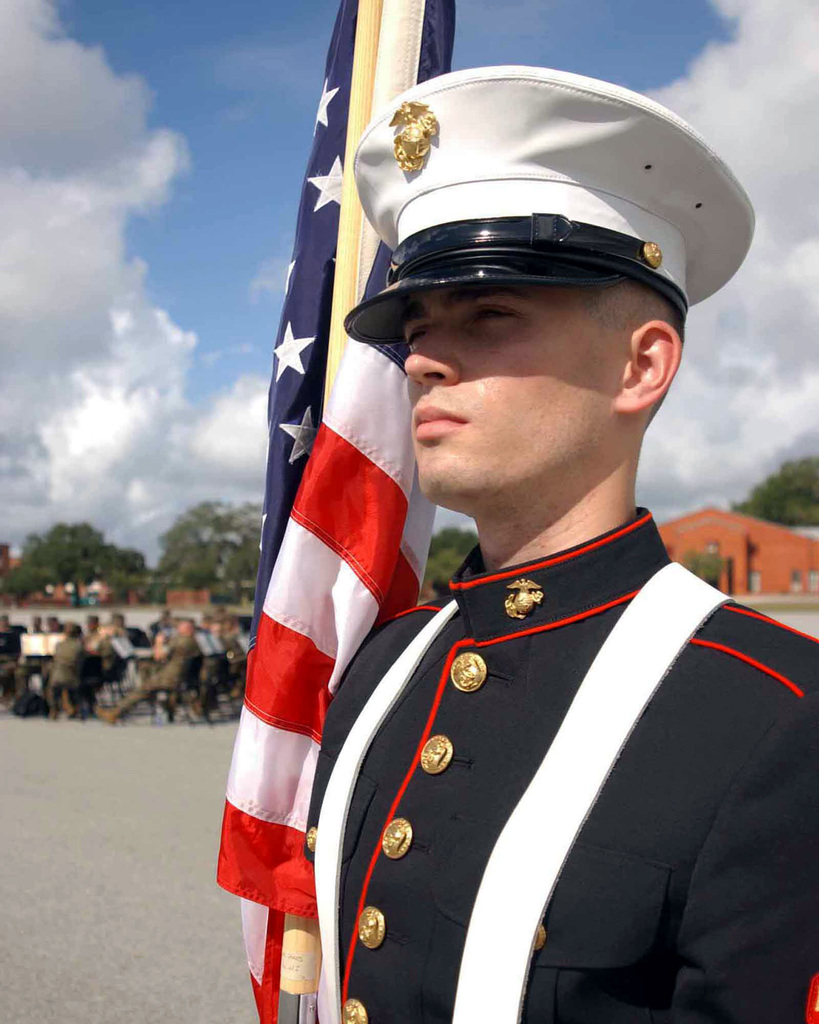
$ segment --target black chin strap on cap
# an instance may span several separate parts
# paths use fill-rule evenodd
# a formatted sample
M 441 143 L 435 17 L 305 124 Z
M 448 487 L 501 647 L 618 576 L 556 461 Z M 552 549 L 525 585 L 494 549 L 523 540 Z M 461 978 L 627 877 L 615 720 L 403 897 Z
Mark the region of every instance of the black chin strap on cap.
M 672 281 L 656 272 L 645 256 L 647 243 L 643 240 L 612 230 L 551 214 L 534 214 L 529 217 L 501 218 L 452 222 L 427 229 L 409 237 L 394 250 L 387 284 L 415 277 L 429 278 L 432 262 L 440 259 L 450 266 L 459 259 L 473 260 L 480 254 L 484 260 L 488 255 L 492 261 L 506 257 L 517 262 L 530 258 L 533 271 L 541 263 L 549 279 L 548 267 L 554 267 L 555 259 L 599 273 L 623 275 L 641 281 L 661 293 L 685 316 L 689 305 L 684 294 Z

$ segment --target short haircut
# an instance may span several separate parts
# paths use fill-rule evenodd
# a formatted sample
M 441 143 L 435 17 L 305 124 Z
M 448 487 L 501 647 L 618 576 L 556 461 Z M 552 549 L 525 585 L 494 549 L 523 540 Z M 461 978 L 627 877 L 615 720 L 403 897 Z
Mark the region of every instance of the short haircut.
M 684 341 L 685 319 L 678 307 L 649 286 L 631 279 L 624 279 L 612 285 L 579 289 L 584 305 L 590 316 L 607 327 L 617 330 L 635 330 L 641 324 L 653 319 L 662 320 L 674 328 Z

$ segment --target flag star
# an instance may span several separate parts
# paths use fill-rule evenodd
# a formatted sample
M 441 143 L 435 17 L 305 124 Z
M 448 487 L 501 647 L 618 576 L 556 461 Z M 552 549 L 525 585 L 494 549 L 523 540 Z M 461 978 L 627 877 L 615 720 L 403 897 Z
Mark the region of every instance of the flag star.
M 298 339 L 293 336 L 292 324 L 288 322 L 286 326 L 284 337 L 282 343 L 274 349 L 274 354 L 278 359 L 276 371 L 276 381 L 278 381 L 287 367 L 291 368 L 303 376 L 305 369 L 301 359 L 301 353 L 304 349 L 315 341 L 315 337 Z
M 289 264 L 287 272 L 285 290 L 285 295 L 288 293 L 291 279 L 297 261 L 293 260 Z
M 341 203 L 343 172 L 340 157 L 337 156 L 328 175 L 309 178 L 308 182 L 319 190 L 319 195 L 314 208 L 314 213 L 331 202 Z
M 280 428 L 295 440 L 288 460 L 291 465 L 304 455 L 309 455 L 318 430 L 313 425 L 311 408 L 308 406 L 299 424 L 280 424 Z
M 325 80 L 316 118 L 314 133 L 320 123 L 326 127 L 328 124 L 328 105 L 339 91 L 339 87 L 328 91 L 328 80 Z

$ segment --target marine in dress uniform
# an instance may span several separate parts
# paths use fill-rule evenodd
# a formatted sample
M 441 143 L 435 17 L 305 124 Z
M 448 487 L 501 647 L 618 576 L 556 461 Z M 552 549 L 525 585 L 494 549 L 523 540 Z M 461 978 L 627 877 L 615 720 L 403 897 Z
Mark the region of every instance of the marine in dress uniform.
M 818 1020 L 819 922 L 816 869 L 819 858 L 819 648 L 816 641 L 739 604 L 718 602 L 669 660 L 670 668 L 631 730 L 572 845 L 548 902 L 525 942 L 530 958 L 518 1018 L 532 1024 L 770 1024 Z M 450 582 L 456 612 L 438 632 L 373 734 L 349 793 L 337 881 L 339 1017 L 348 1024 L 449 1024 L 459 997 L 459 973 L 487 867 L 500 836 L 551 749 L 591 667 L 650 581 L 667 572 L 669 559 L 650 513 L 640 508 L 604 532 L 517 563 L 487 568 L 479 545 Z M 420 292 L 481 286 L 609 289 L 636 281 L 667 301 L 671 320 L 722 286 L 738 268 L 750 243 L 754 217 L 745 194 L 727 167 L 682 120 L 646 98 L 602 82 L 543 69 L 512 67 L 457 72 L 415 87 L 372 123 L 359 146 L 355 172 L 366 215 L 394 255 L 387 291 L 360 304 L 346 320 L 351 336 L 370 344 L 401 342 L 408 305 Z M 363 709 L 397 659 L 435 616 L 442 601 L 407 612 L 374 631 L 350 664 L 327 715 L 312 797 L 305 857 L 321 859 L 324 793 Z M 510 971 L 508 918 L 516 908 L 500 900 L 486 978 Z M 632 643 L 609 683 L 624 691 L 654 638 L 645 634 Z M 558 808 L 544 804 L 532 818 L 532 832 L 543 838 Z M 536 864 L 539 852 L 523 839 L 519 863 Z M 487 1001 L 481 1020 L 497 1022 L 496 1007 Z

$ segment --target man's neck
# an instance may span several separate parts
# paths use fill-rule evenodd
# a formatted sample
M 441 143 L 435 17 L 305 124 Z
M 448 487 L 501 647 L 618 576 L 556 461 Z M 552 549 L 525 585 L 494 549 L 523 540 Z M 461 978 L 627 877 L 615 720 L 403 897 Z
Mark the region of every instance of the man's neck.
M 503 515 L 483 514 L 476 517 L 483 560 L 487 570 L 492 571 L 518 564 L 534 561 L 573 547 L 616 528 L 635 517 L 635 504 L 633 479 L 629 482 L 616 475 L 564 507 L 544 505 L 536 502 L 523 503 L 511 508 L 507 506 Z

